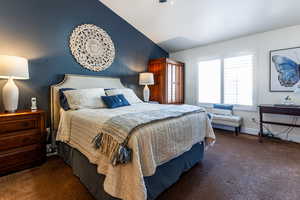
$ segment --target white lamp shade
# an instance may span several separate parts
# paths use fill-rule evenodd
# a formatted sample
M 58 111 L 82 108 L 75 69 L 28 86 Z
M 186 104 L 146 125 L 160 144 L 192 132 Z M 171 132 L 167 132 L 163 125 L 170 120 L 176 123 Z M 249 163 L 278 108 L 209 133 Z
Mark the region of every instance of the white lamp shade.
M 28 64 L 28 60 L 24 58 L 20 57 L 12 56 L 0 55 L 0 78 L 4 78 L 23 79 L 29 79 Z
M 154 83 L 154 77 L 153 73 L 149 73 L 148 72 L 144 73 L 140 73 L 139 78 L 139 84 L 142 85 L 153 85 Z

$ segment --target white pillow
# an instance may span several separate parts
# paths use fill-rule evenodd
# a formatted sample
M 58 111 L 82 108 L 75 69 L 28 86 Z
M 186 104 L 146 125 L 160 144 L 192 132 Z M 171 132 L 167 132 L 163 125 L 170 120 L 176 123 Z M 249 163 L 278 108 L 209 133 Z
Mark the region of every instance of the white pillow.
M 70 109 L 74 110 L 84 108 L 102 108 L 106 107 L 103 101 L 102 100 L 101 96 L 106 96 L 105 92 L 103 88 L 93 88 L 91 89 L 86 89 L 72 90 L 64 91 L 64 93 L 67 99 Z
M 116 89 L 106 90 L 107 97 L 108 96 L 116 95 L 121 94 L 123 94 L 125 98 L 126 98 L 130 105 L 131 104 L 142 103 L 143 101 L 137 97 L 133 90 L 128 88 L 123 88 L 121 89 Z
M 213 108 L 212 107 L 212 112 L 213 114 L 224 115 L 232 115 L 232 113 L 233 115 L 232 110 L 223 109 Z

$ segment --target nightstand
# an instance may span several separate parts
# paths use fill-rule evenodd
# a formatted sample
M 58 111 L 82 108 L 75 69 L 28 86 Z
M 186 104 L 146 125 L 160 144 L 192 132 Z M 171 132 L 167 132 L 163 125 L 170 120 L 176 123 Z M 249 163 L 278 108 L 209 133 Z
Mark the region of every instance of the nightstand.
M 28 110 L 24 110 L 22 111 L 18 111 L 14 113 L 0 113 L 0 175 L 3 175 L 12 172 L 32 167 L 41 164 L 45 161 L 46 155 L 45 140 L 46 136 L 45 119 L 45 112 L 41 110 L 34 111 Z

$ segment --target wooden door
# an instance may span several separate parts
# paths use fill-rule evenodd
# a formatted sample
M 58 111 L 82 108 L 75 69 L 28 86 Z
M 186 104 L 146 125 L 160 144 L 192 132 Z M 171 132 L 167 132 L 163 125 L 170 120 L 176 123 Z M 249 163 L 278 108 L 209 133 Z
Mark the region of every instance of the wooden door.
M 170 104 L 182 104 L 184 96 L 183 95 L 183 75 L 184 77 L 183 70 L 183 65 L 176 64 L 172 63 L 168 63 L 167 66 L 167 103 Z
M 180 104 L 184 103 L 183 100 L 184 102 L 183 91 L 183 66 L 181 65 L 176 65 L 176 69 L 175 67 L 176 73 L 175 72 L 176 79 L 176 83 L 175 88 L 176 86 L 175 90 L 176 94 L 175 102 L 176 104 Z

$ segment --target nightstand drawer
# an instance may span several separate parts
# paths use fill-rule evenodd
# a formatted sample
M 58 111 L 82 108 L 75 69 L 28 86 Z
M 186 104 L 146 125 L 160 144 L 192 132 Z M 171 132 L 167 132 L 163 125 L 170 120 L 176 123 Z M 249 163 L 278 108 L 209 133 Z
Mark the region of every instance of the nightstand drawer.
M 41 164 L 45 161 L 46 155 L 46 142 L 45 113 L 44 111 L 40 110 L 33 111 L 29 110 L 20 110 L 13 113 L 9 113 L 5 112 L 0 114 L 0 175 L 2 175 L 32 167 Z
M 11 121 L 7 121 L 4 123 L 0 123 L 0 133 L 3 133 L 12 132 L 25 130 L 37 128 L 38 124 L 38 121 L 34 118 L 30 118 L 32 119 L 26 119 Z
M 32 146 L 27 146 L 22 148 L 18 148 L 10 151 L 5 151 L 0 153 L 0 174 L 5 174 L 12 171 L 18 170 L 29 167 L 29 166 L 38 164 L 42 162 L 42 158 L 43 152 L 41 146 L 42 145 L 30 145 Z
M 0 137 L 0 151 L 6 150 L 19 147 L 25 146 L 33 144 L 40 143 L 41 141 L 41 133 L 39 129 L 34 129 L 30 130 L 24 131 L 10 133 L 2 134 Z

